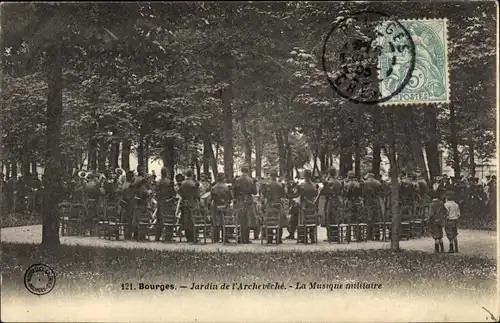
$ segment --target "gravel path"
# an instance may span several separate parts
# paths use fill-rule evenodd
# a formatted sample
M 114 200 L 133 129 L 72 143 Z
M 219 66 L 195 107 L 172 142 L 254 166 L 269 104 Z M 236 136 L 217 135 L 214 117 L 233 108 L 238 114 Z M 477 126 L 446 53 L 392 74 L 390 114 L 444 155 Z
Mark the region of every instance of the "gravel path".
M 390 249 L 390 242 L 372 241 L 346 244 L 330 243 L 323 241 L 326 237 L 326 229 L 319 227 L 319 235 L 320 239 L 318 245 L 297 245 L 295 240 L 284 240 L 284 244 L 278 246 L 274 245 L 262 246 L 258 240 L 249 245 L 227 245 L 219 244 L 196 245 L 185 243 L 140 242 L 132 241 L 111 241 L 94 237 L 61 237 L 61 243 L 65 245 L 85 245 L 98 247 L 141 248 L 163 250 L 192 250 L 210 252 L 266 252 L 279 250 L 284 251 L 319 251 L 361 249 Z M 495 259 L 497 258 L 497 232 L 493 231 L 465 230 L 459 230 L 459 241 L 460 253 L 454 255 L 466 254 Z M 5 228 L 1 228 L 1 243 L 22 243 L 37 244 L 41 242 L 42 225 Z M 429 237 L 406 241 L 400 241 L 401 249 L 433 252 L 433 240 Z M 445 248 L 448 248 L 445 237 Z

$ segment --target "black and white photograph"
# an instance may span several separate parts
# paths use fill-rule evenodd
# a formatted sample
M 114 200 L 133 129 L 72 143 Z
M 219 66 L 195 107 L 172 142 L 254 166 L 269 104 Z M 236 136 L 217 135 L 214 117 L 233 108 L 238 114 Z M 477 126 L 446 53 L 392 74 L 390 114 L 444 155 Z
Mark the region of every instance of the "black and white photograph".
M 6 322 L 498 322 L 500 318 L 498 207 L 499 6 L 496 1 L 334 1 L 36 2 L 3 2 L 0 6 L 0 159 L 1 321 Z

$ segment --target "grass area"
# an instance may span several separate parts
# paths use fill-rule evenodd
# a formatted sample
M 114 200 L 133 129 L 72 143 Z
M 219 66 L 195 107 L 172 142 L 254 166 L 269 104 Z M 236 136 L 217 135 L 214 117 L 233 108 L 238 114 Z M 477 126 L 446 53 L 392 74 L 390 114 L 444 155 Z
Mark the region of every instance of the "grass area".
M 31 216 L 30 214 L 26 213 L 8 213 L 0 219 L 0 228 L 13 227 L 22 226 L 35 225 L 42 224 L 42 220 L 40 216 Z
M 464 213 L 459 219 L 459 228 L 476 230 L 497 231 L 497 219 L 495 215 L 488 214 L 478 215 L 470 213 Z
M 388 250 L 360 250 L 321 252 L 286 252 L 280 251 L 269 253 L 206 253 L 190 251 L 162 251 L 133 249 L 97 248 L 82 246 L 60 246 L 56 253 L 47 253 L 39 246 L 23 244 L 2 244 L 2 273 L 4 286 L 10 286 L 17 290 L 24 289 L 23 282 L 24 271 L 33 263 L 44 263 L 50 265 L 56 273 L 58 286 L 53 293 L 66 293 L 111 292 L 118 291 L 122 283 L 131 282 L 135 284 L 139 282 L 155 284 L 162 283 L 182 284 L 235 281 L 249 283 L 281 282 L 294 285 L 298 281 L 306 283 L 310 282 L 327 283 L 360 281 L 382 283 L 384 289 L 391 289 L 428 292 L 444 290 L 460 292 L 469 291 L 494 292 L 496 280 L 496 261 L 474 257 L 467 257 L 462 255 L 434 254 L 411 251 L 392 252 Z

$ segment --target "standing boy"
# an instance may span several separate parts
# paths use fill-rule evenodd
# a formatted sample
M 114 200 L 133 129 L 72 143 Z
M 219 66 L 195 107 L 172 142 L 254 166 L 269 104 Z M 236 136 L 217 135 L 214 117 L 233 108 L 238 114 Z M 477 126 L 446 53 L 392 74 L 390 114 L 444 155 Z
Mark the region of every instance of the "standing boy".
M 436 191 L 431 193 L 432 200 L 429 206 L 429 217 L 428 221 L 435 244 L 435 252 L 444 252 L 444 245 L 442 240 L 443 236 L 443 228 L 445 220 L 446 213 L 446 209 L 444 204 L 440 198 L 439 200 L 439 195 Z
M 445 217 L 445 231 L 450 244 L 449 253 L 458 252 L 457 227 L 458 223 L 458 219 L 460 216 L 460 209 L 459 205 L 455 201 L 455 194 L 449 194 L 446 200 L 445 206 L 447 213 Z

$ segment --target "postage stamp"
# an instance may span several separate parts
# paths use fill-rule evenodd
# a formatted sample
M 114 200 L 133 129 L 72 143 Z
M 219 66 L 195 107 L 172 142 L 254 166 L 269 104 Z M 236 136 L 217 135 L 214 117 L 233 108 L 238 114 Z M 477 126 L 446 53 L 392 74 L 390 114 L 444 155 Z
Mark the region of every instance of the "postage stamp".
M 420 20 L 401 20 L 400 22 L 411 35 L 415 48 L 415 61 L 410 80 L 400 92 L 381 104 L 410 104 L 433 103 L 449 103 L 449 89 L 447 41 L 447 19 L 422 19 Z M 400 52 L 394 51 L 395 53 L 382 52 L 379 58 L 379 85 L 382 96 L 392 93 L 406 76 L 412 62 L 412 55 L 407 51 Z M 382 46 L 389 41 L 387 37 L 379 37 Z

